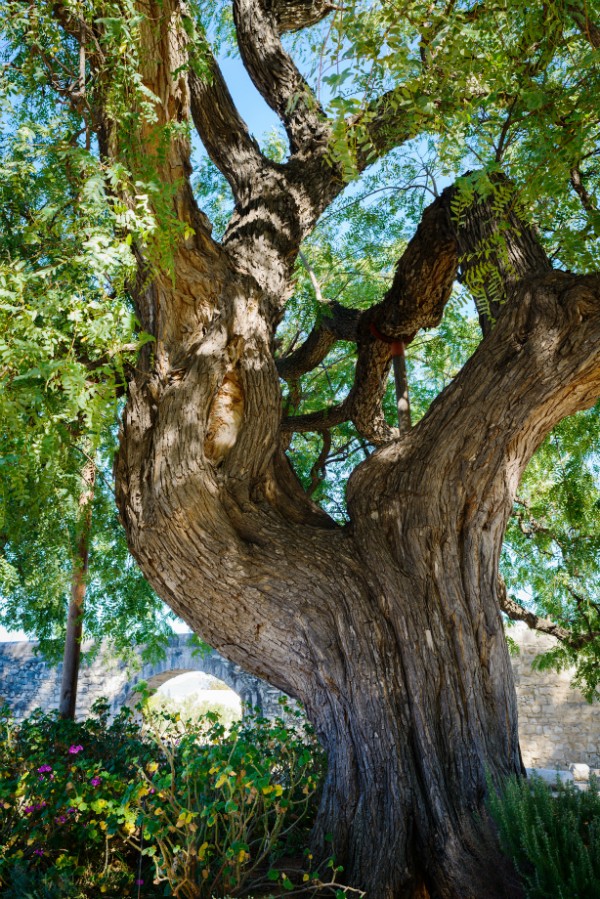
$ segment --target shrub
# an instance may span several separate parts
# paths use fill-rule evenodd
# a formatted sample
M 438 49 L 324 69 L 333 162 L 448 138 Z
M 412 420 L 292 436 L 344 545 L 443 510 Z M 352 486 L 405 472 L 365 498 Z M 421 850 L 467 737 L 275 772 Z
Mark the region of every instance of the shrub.
M 136 828 L 137 809 L 122 800 L 129 784 L 139 779 L 138 771 L 148 762 L 153 748 L 142 741 L 129 712 L 123 712 L 109 725 L 107 704 L 98 703 L 94 714 L 83 723 L 60 720 L 56 715 L 38 712 L 16 727 L 5 710 L 2 719 L 3 737 L 0 743 L 0 881 L 3 895 L 26 896 L 31 889 L 33 895 L 74 897 L 103 894 L 126 897 L 135 885 L 137 855 L 127 838 Z
M 572 783 L 563 784 L 557 779 L 554 795 L 551 786 L 534 776 L 526 780 L 514 777 L 507 780 L 500 791 L 490 790 L 488 808 L 498 828 L 502 849 L 513 861 L 522 878 L 528 899 L 600 899 L 600 798 L 597 781 L 593 778 L 588 792 L 581 792 Z
M 168 881 L 174 895 L 194 899 L 263 888 L 277 880 L 285 886 L 292 883 L 285 873 L 272 866 L 281 855 L 300 852 L 316 810 L 316 800 L 323 760 L 313 736 L 298 716 L 295 726 L 254 716 L 232 723 L 227 729 L 213 712 L 182 727 L 177 717 L 164 710 L 150 716 L 145 727 L 158 749 L 157 760 L 146 767 L 144 782 L 132 797 L 141 807 L 140 825 L 144 844 L 143 853 L 155 860 L 158 881 Z
M 192 723 L 182 721 L 179 715 L 163 710 L 147 716 L 141 727 L 126 710 L 109 724 L 106 705 L 99 704 L 93 716 L 81 723 L 60 720 L 55 714 L 36 713 L 17 726 L 5 710 L 0 719 L 0 883 L 2 896 L 24 899 L 74 899 L 175 896 L 193 899 L 229 894 L 239 896 L 264 886 L 292 888 L 290 869 L 277 864 L 281 856 L 300 858 L 314 814 L 324 759 L 311 733 L 300 724 L 254 718 L 234 723 L 229 730 L 211 713 Z M 319 875 L 308 866 L 300 877 L 318 887 Z M 328 880 L 336 881 L 332 862 Z

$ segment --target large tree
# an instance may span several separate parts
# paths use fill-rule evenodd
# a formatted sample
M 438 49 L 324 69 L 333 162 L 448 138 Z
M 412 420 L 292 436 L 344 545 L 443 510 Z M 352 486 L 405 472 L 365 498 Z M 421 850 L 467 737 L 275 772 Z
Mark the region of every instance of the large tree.
M 498 570 L 503 539 L 523 470 L 550 430 L 565 417 L 591 406 L 600 394 L 600 277 L 594 270 L 599 222 L 596 201 L 600 29 L 580 0 L 528 7 L 519 0 L 332 4 L 325 0 L 240 0 L 219 4 L 158 0 L 111 2 L 56 1 L 38 4 L 8 3 L 19 64 L 41 91 L 54 91 L 82 123 L 81 143 L 100 160 L 117 229 L 132 244 L 138 271 L 130 290 L 147 342 L 128 383 L 116 470 L 117 500 L 132 552 L 152 586 L 195 631 L 231 659 L 302 701 L 328 753 L 328 771 L 313 841 L 345 866 L 345 880 L 377 899 L 417 896 L 491 897 L 511 894 L 513 877 L 481 834 L 486 778 L 521 772 L 514 687 L 500 609 L 582 645 L 594 634 L 574 636 L 509 600 Z M 446 184 L 423 211 L 382 296 L 361 309 L 321 296 L 319 280 L 306 260 L 319 302 L 313 330 L 290 346 L 275 336 L 294 292 L 294 268 L 302 243 L 350 181 L 400 147 L 422 155 L 428 139 L 436 141 Z M 413 428 L 407 406 L 403 351 L 423 329 L 438 325 L 457 281 L 476 298 L 483 336 L 472 355 Z M 311 498 L 285 456 L 297 434 L 322 433 L 321 468 L 334 431 L 349 423 L 368 452 L 347 483 L 347 521 L 341 524 Z M 281 120 L 287 139 L 286 156 L 276 159 L 257 144 L 234 103 L 211 45 L 234 34 L 251 81 Z M 233 191 L 233 210 L 218 241 L 193 191 L 191 127 Z M 344 343 L 354 367 L 352 386 L 329 407 L 307 409 L 298 385 Z M 385 417 L 384 396 L 393 361 L 400 396 L 397 423 Z

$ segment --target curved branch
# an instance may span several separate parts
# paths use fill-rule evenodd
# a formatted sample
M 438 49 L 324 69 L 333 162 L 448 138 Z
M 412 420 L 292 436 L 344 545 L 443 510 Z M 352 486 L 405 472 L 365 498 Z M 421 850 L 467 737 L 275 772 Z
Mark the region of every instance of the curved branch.
M 348 411 L 347 400 L 342 403 L 322 410 L 320 410 L 296 416 L 290 416 L 283 419 L 281 427 L 282 433 L 287 434 L 297 432 L 314 432 L 323 431 L 336 426 L 350 419 Z
M 578 166 L 573 166 L 570 173 L 570 182 L 573 188 L 580 200 L 581 204 L 585 211 L 592 215 L 597 216 L 599 211 L 594 199 L 587 189 L 584 183 L 584 176 Z
M 439 501 L 439 481 L 433 473 L 443 471 L 450 494 L 447 501 L 457 514 L 456 528 L 461 532 L 476 528 L 489 541 L 499 534 L 498 551 L 521 475 L 531 456 L 552 428 L 563 418 L 593 404 L 600 394 L 600 273 L 582 276 L 553 270 L 532 228 L 516 216 L 513 188 L 502 178 L 498 192 L 506 191 L 506 200 L 499 216 L 497 194 L 470 203 L 457 227 L 457 243 L 464 254 L 471 254 L 487 240 L 492 272 L 497 273 L 497 285 L 505 301 L 499 310 L 497 322 L 451 384 L 438 397 L 422 420 L 403 441 L 369 458 L 349 479 L 348 494 L 352 517 L 363 512 L 357 491 L 368 481 L 370 493 L 378 489 L 389 497 L 408 487 L 401 482 L 413 453 L 417 454 L 423 475 L 418 489 L 425 496 L 429 479 Z M 489 289 L 489 283 L 483 280 L 483 289 Z
M 516 188 L 504 175 L 498 174 L 491 179 L 494 189 L 492 194 L 484 197 L 476 194 L 464 211 L 456 210 L 459 217 L 457 236 L 461 259 L 461 272 L 466 283 L 473 295 L 480 314 L 480 322 L 484 335 L 490 332 L 502 306 L 523 278 L 551 273 L 552 266 L 541 245 L 533 228 L 518 215 Z M 477 173 L 469 173 L 462 182 L 466 184 L 471 180 L 476 183 Z M 460 204 L 462 196 L 458 193 L 455 200 Z
M 500 578 L 498 596 L 500 608 L 511 620 L 525 622 L 530 629 L 552 636 L 573 650 L 578 650 L 599 638 L 600 633 L 592 631 L 587 634 L 574 635 L 567 629 L 546 618 L 541 617 L 526 609 L 507 595 L 506 588 L 502 578 Z
M 286 32 L 294 32 L 318 23 L 337 7 L 328 0 L 277 0 L 272 6 L 280 35 Z
M 203 59 L 208 59 L 210 74 L 200 76 L 192 67 L 189 72 L 190 102 L 193 121 L 211 159 L 228 181 L 237 201 L 247 201 L 250 181 L 257 171 L 268 162 L 261 152 L 257 143 L 250 134 L 246 124 L 237 110 L 217 62 L 206 42 L 202 50 Z
M 311 497 L 324 478 L 326 464 L 331 448 L 331 435 L 328 429 L 319 432 L 323 442 L 321 450 L 311 469 L 310 474 L 311 482 L 307 491 Z
M 321 317 L 304 343 L 290 354 L 278 360 L 276 364 L 279 376 L 285 380 L 294 380 L 313 369 L 324 360 L 327 354 L 338 340 L 357 341 L 357 330 L 360 314 L 357 310 L 347 308 L 335 301 L 326 304 Z
M 353 386 L 344 402 L 332 409 L 287 419 L 284 423 L 284 430 L 318 430 L 352 420 L 361 436 L 377 447 L 397 438 L 400 432 L 387 424 L 382 407 L 392 360 L 392 345 L 374 335 L 380 334 L 409 343 L 420 329 L 437 326 L 450 297 L 458 263 L 458 245 L 450 207 L 455 188 L 447 188 L 424 212 L 416 232 L 398 262 L 392 285 L 382 301 L 350 320 L 355 333 L 347 332 L 344 336 L 335 315 L 322 321 L 302 347 L 292 354 L 287 369 L 283 361 L 278 366 L 280 374 L 286 378 L 298 376 L 320 361 L 336 339 L 356 340 L 358 355 Z M 330 337 L 325 328 L 331 328 L 339 337 Z M 336 311 L 347 315 L 349 311 L 340 306 Z
M 549 619 L 539 616 L 528 610 L 508 596 L 505 585 L 502 579 L 499 579 L 499 588 L 498 594 L 500 609 L 512 620 L 525 622 L 529 628 L 554 637 L 564 643 L 571 644 L 572 635 L 568 629 L 562 627 L 553 622 Z
M 450 207 L 455 188 L 447 188 L 424 212 L 417 230 L 397 264 L 393 282 L 383 301 L 362 314 L 358 332 L 358 358 L 353 388 L 347 402 L 352 411 L 352 418 L 362 436 L 376 445 L 382 445 L 397 437 L 399 433 L 385 422 L 381 405 L 386 388 L 392 360 L 392 344 L 377 338 L 378 333 L 408 344 L 419 330 L 436 326 L 450 297 L 458 265 L 458 245 Z
M 382 404 L 386 389 L 392 361 L 390 345 L 373 337 L 369 332 L 365 332 L 363 321 L 362 334 L 358 342 L 358 355 L 353 386 L 344 404 L 359 434 L 368 441 L 376 446 L 384 445 L 399 436 L 398 431 L 390 427 L 385 418 Z
M 447 508 L 453 510 L 457 531 L 483 534 L 482 539 L 496 542 L 498 552 L 523 470 L 548 433 L 562 419 L 592 405 L 600 395 L 600 274 L 579 276 L 559 271 L 530 277 L 518 285 L 502 309 L 493 331 L 484 339 L 459 374 L 437 398 L 426 415 L 404 440 L 375 454 L 352 474 L 347 488 L 352 517 L 363 512 L 358 492 L 367 480 L 370 492 L 381 490 L 386 502 L 406 488 L 403 472 L 409 469 L 413 455 L 418 456 L 422 477 L 418 488 L 422 496 L 435 489 L 439 501 L 439 471 L 443 471 Z
M 233 11 L 241 56 L 253 82 L 267 103 L 278 115 L 284 124 L 289 139 L 292 154 L 300 150 L 322 149 L 329 141 L 329 123 L 313 92 L 282 45 L 280 38 L 280 26 L 277 19 L 277 5 L 270 9 L 264 0 L 234 0 Z M 304 4 L 297 4 L 300 10 Z

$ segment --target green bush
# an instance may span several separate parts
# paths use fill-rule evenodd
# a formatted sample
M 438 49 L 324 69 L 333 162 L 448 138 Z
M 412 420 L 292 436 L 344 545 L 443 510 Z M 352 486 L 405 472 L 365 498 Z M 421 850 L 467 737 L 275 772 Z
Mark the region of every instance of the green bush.
M 144 782 L 134 793 L 133 800 L 144 810 L 141 818 L 144 855 L 154 858 L 158 881 L 167 881 L 174 895 L 193 899 L 265 888 L 277 881 L 285 887 L 292 883 L 285 873 L 272 866 L 281 855 L 300 854 L 316 810 L 316 797 L 322 769 L 322 756 L 310 732 L 297 721 L 296 726 L 256 717 L 237 721 L 226 728 L 215 712 L 194 721 L 178 722 L 179 717 L 163 710 L 152 713 L 145 727 L 159 751 L 160 764 L 154 761 L 146 767 Z
M 142 740 L 129 712 L 124 712 L 109 725 L 107 704 L 98 703 L 93 716 L 81 723 L 60 720 L 55 714 L 46 715 L 38 711 L 17 727 L 5 709 L 2 718 L 2 738 L 0 742 L 0 882 L 3 896 L 53 896 L 74 897 L 103 894 L 114 896 L 134 895 L 138 854 L 128 840 L 129 832 L 135 832 L 138 810 L 123 799 L 130 784 L 139 780 L 139 771 L 152 756 L 153 747 Z
M 281 857 L 300 859 L 315 812 L 324 759 L 311 733 L 297 721 L 294 725 L 254 717 L 225 728 L 216 715 L 208 714 L 192 723 L 169 711 L 148 712 L 140 726 L 126 710 L 109 724 L 106 705 L 98 705 L 93 716 L 81 723 L 62 721 L 55 715 L 38 712 L 17 726 L 5 710 L 0 720 L 0 887 L 1 896 L 38 899 L 70 899 L 175 896 L 193 899 L 222 895 L 247 895 L 250 890 L 292 887 L 292 874 L 277 863 Z M 308 860 L 298 879 L 317 886 L 322 882 Z M 335 882 L 335 868 L 327 879 Z
M 597 781 L 593 778 L 588 792 L 579 791 L 572 783 L 563 784 L 557 779 L 554 794 L 552 788 L 538 777 L 534 776 L 526 780 L 514 777 L 507 780 L 499 792 L 491 788 L 488 803 L 489 811 L 497 826 L 503 851 L 512 859 L 522 879 L 528 899 L 600 899 L 600 798 Z

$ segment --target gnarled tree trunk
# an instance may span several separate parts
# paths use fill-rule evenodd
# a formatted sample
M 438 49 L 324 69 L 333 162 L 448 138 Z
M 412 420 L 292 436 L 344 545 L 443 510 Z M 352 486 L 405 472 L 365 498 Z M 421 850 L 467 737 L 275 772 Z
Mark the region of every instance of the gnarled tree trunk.
M 600 287 L 598 280 L 551 272 L 519 285 L 491 334 L 422 421 L 406 435 L 380 449 L 352 475 L 348 490 L 350 525 L 338 529 L 310 504 L 278 449 L 279 395 L 260 292 L 242 277 L 223 275 L 223 305 L 232 315 L 220 317 L 161 384 L 141 378 L 133 386 L 125 415 L 118 468 L 119 501 L 133 551 L 154 587 L 193 628 L 228 657 L 302 701 L 330 757 L 316 840 L 331 832 L 336 858 L 344 865 L 346 881 L 379 899 L 420 895 L 423 883 L 431 896 L 459 899 L 519 895 L 510 871 L 483 840 L 473 815 L 482 813 L 487 778 L 521 772 L 515 694 L 499 608 L 498 562 L 505 526 L 524 465 L 550 428 L 563 416 L 592 403 L 600 387 Z M 168 302 L 185 302 L 175 291 Z
M 184 236 L 175 245 L 171 273 L 148 267 L 145 247 L 137 245 L 141 272 L 134 293 L 142 326 L 155 337 L 129 387 L 116 472 L 118 502 L 132 552 L 152 586 L 193 629 L 224 655 L 302 701 L 329 755 L 329 768 L 314 838 L 322 847 L 329 832 L 346 881 L 377 899 L 423 896 L 480 899 L 520 894 L 493 843 L 485 844 L 481 819 L 487 778 L 521 772 L 515 696 L 501 619 L 498 562 L 506 522 L 524 466 L 553 425 L 600 395 L 600 279 L 553 272 L 532 232 L 510 214 L 503 225 L 508 252 L 494 261 L 506 300 L 475 354 L 416 426 L 401 435 L 384 420 L 381 401 L 392 361 L 388 339 L 408 343 L 420 329 L 439 323 L 463 254 L 495 231 L 494 209 L 479 201 L 459 227 L 451 213 L 452 188 L 430 205 L 399 263 L 391 289 L 380 303 L 361 313 L 334 305 L 303 346 L 276 364 L 273 337 L 292 289 L 292 269 L 302 241 L 344 185 L 343 171 L 335 161 L 333 127 L 281 42 L 281 35 L 321 20 L 332 7 L 324 0 L 233 0 L 234 19 L 243 61 L 256 86 L 286 126 L 290 158 L 279 165 L 263 156 L 236 109 L 218 67 L 179 0 L 150 0 L 141 29 L 140 74 L 156 101 L 154 120 L 139 119 L 144 173 L 153 162 Z M 340 528 L 304 493 L 283 452 L 292 431 L 323 429 L 350 419 L 365 439 L 380 447 L 351 476 L 348 487 L 349 524 Z M 333 409 L 283 420 L 278 372 L 292 378 L 318 364 L 338 338 L 357 343 L 356 383 L 345 400 Z M 223 240 L 216 244 L 190 186 L 190 143 L 181 124 L 191 121 L 234 192 L 235 208 Z M 359 169 L 419 131 L 418 112 L 403 118 L 402 105 L 386 94 L 363 115 L 345 122 L 349 145 L 361 134 L 355 162 Z M 96 128 L 104 155 L 138 165 L 103 99 L 99 80 Z M 63 7 L 62 26 L 88 46 L 89 60 L 106 79 L 101 18 L 95 44 L 73 14 Z M 201 47 L 211 77 L 203 79 L 189 62 L 189 44 Z M 430 105 L 435 103 L 435 73 L 431 71 Z

